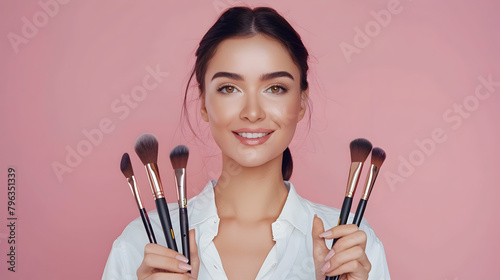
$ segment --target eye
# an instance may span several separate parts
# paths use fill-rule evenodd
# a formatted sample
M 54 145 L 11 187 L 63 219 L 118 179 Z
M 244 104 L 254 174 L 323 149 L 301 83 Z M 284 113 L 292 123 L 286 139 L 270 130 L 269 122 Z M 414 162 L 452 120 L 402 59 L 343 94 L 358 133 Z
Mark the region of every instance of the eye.
M 225 85 L 220 87 L 217 89 L 217 91 L 222 93 L 227 94 L 235 93 L 239 91 L 236 87 L 229 85 Z
M 286 93 L 287 91 L 287 89 L 279 85 L 274 85 L 270 87 L 266 90 L 266 92 L 276 94 Z

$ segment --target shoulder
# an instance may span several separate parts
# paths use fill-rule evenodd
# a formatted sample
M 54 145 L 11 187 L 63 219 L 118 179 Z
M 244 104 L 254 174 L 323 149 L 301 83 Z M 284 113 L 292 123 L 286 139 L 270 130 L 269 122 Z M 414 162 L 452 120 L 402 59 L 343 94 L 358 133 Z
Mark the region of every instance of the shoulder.
M 297 197 L 303 206 L 308 212 L 312 213 L 322 219 L 325 229 L 325 230 L 333 227 L 337 226 L 340 213 L 340 209 L 313 202 L 300 196 L 298 193 Z M 373 230 L 369 223 L 364 219 L 363 219 L 360 226 L 360 229 L 368 231 L 373 233 Z M 348 221 L 352 221 L 355 214 L 351 213 L 350 212 Z M 292 184 L 290 183 L 291 188 L 294 188 Z
M 316 203 L 301 197 L 302 196 L 298 195 L 297 196 L 304 210 L 312 215 L 317 215 L 323 222 L 325 230 L 327 230 L 336 226 L 337 226 L 340 214 L 340 210 L 336 208 L 330 207 L 322 204 Z M 383 249 L 382 243 L 376 235 L 373 229 L 366 219 L 363 219 L 360 226 L 360 230 L 365 232 L 367 236 L 367 251 L 371 251 L 376 252 Z M 350 222 L 353 220 L 354 214 L 350 212 L 348 220 Z
M 326 231 L 327 230 L 336 226 L 337 226 L 340 214 L 340 210 L 336 208 L 331 207 L 321 204 L 313 202 L 303 198 L 301 198 L 303 202 L 314 214 L 319 215 L 317 216 L 322 219 Z M 379 243 L 380 241 L 375 234 L 373 229 L 366 219 L 363 219 L 360 226 L 360 230 L 362 230 L 366 233 L 369 240 Z M 354 213 L 350 213 L 348 221 L 352 221 L 354 217 Z
M 127 225 L 121 234 L 113 243 L 103 274 L 102 279 L 110 280 L 111 279 L 136 279 L 136 271 L 140 265 L 144 252 L 144 247 L 149 241 L 144 229 L 141 218 L 135 219 Z M 155 216 L 151 213 L 150 211 L 150 216 Z
M 330 227 L 336 226 L 337 224 L 340 213 L 340 210 L 336 208 L 330 207 L 322 204 L 316 203 L 306 199 L 302 198 L 301 198 L 305 206 L 310 209 L 313 213 L 322 219 L 326 229 L 327 225 Z

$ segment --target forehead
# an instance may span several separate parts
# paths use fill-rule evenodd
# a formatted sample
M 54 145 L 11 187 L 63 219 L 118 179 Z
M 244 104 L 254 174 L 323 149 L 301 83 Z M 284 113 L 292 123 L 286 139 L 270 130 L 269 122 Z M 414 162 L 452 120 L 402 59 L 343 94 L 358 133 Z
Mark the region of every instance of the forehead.
M 264 73 L 280 71 L 285 71 L 290 72 L 298 82 L 300 74 L 299 69 L 293 60 L 287 48 L 278 41 L 269 37 L 259 34 L 249 37 L 235 37 L 224 40 L 218 46 L 214 55 L 209 62 L 207 67 L 206 78 L 210 78 L 217 72 L 222 71 L 238 73 L 250 78 L 254 78 L 259 76 Z

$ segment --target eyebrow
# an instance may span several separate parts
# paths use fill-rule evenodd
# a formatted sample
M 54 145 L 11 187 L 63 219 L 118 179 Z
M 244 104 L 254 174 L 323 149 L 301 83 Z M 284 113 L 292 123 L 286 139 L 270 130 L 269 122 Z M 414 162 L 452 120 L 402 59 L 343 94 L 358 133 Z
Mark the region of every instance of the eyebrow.
M 243 80 L 243 77 L 240 75 L 235 73 L 225 72 L 218 72 L 212 77 L 212 81 L 213 80 L 220 77 L 225 77 L 236 80 Z
M 273 72 L 264 74 L 260 76 L 260 80 L 264 80 L 262 81 L 269 80 L 274 78 L 283 77 L 287 77 L 293 80 L 294 80 L 293 76 L 288 72 L 284 71 L 276 71 L 278 72 Z M 211 80 L 213 80 L 220 77 L 225 77 L 236 80 L 244 80 L 243 76 L 240 75 L 235 73 L 227 72 L 217 72 L 212 78 Z
M 283 77 L 287 77 L 293 80 L 294 80 L 293 76 L 288 72 L 284 71 L 277 71 L 279 72 L 274 72 L 261 75 L 260 79 L 263 80 L 269 80 L 274 78 Z

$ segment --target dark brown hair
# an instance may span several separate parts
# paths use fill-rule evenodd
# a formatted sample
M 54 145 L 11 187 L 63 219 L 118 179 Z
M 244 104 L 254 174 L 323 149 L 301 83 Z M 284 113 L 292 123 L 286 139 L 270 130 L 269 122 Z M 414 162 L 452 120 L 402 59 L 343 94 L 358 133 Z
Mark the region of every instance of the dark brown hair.
M 243 36 L 252 36 L 258 34 L 262 34 L 270 37 L 280 42 L 287 48 L 292 59 L 299 68 L 300 72 L 300 86 L 302 91 L 308 89 L 307 73 L 308 69 L 308 52 L 303 44 L 299 34 L 295 31 L 287 21 L 272 8 L 264 7 L 260 7 L 253 9 L 246 7 L 234 7 L 225 11 L 203 37 L 196 52 L 196 62 L 186 87 L 184 101 L 184 111 L 187 112 L 187 95 L 190 83 L 195 75 L 200 93 L 200 98 L 204 98 L 204 80 L 208 63 L 215 53 L 217 46 L 224 40 L 232 37 Z M 282 170 L 283 180 L 289 180 L 291 176 L 293 168 L 293 163 L 291 154 L 288 147 L 283 153 Z

